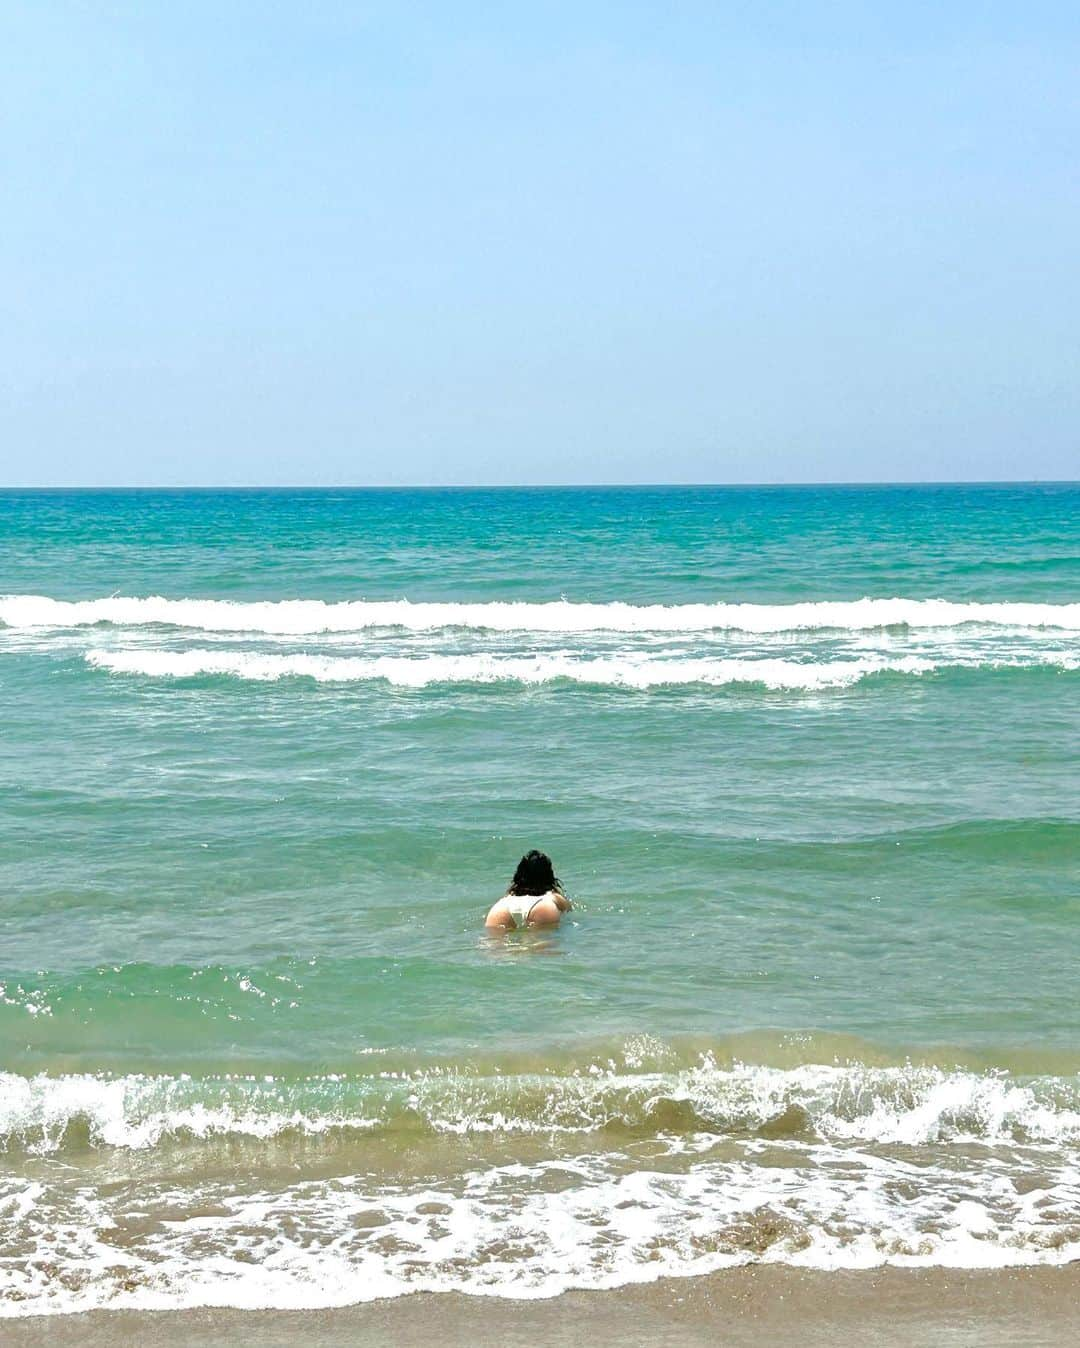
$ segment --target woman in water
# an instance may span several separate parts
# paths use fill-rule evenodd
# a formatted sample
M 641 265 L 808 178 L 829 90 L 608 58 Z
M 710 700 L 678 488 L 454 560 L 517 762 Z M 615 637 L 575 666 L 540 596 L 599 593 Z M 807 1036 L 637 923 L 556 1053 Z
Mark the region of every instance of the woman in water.
M 563 912 L 570 911 L 571 906 L 554 871 L 550 857 L 537 850 L 532 850 L 521 858 L 506 894 L 493 905 L 487 915 L 485 925 L 488 929 L 511 930 L 528 926 L 550 926 L 559 924 Z

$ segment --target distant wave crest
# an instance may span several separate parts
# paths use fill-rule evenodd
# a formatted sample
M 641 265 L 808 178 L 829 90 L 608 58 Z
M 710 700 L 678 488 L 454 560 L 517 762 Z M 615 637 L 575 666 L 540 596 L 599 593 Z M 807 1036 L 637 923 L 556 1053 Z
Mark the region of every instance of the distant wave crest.
M 283 654 L 198 648 L 181 651 L 157 650 L 91 650 L 84 656 L 90 665 L 116 673 L 161 678 L 229 677 L 264 682 L 296 677 L 334 684 L 381 681 L 404 688 L 421 688 L 439 684 L 507 684 L 534 685 L 562 682 L 633 689 L 691 686 L 757 685 L 772 690 L 807 690 L 848 687 L 868 677 L 888 673 L 919 676 L 943 668 L 995 665 L 1018 667 L 1053 665 L 1063 669 L 1075 668 L 1078 662 L 1059 652 L 1019 660 L 984 661 L 974 657 L 937 662 L 918 656 L 876 656 L 821 662 L 804 662 L 780 659 L 699 658 L 673 659 L 625 656 L 591 658 L 563 655 L 505 657 L 482 653 L 456 655 L 341 657 L 300 653 Z
M 666 605 L 656 604 L 547 602 L 415 603 L 407 600 L 326 602 L 321 600 L 238 601 L 144 597 L 115 597 L 69 602 L 37 595 L 0 596 L 0 622 L 11 628 L 69 628 L 103 624 L 121 627 L 161 625 L 204 631 L 298 635 L 357 632 L 373 628 L 424 631 L 452 628 L 534 633 L 739 631 L 753 633 L 826 630 L 857 631 L 885 628 L 938 629 L 974 624 L 1020 628 L 1080 631 L 1080 603 L 963 603 L 940 599 L 871 598 L 784 604 L 725 603 Z

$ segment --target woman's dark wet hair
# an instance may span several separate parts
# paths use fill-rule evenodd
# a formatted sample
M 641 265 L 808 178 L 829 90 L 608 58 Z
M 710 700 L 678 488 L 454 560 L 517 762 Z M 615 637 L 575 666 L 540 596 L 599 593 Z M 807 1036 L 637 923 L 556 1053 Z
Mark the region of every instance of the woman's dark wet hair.
M 563 893 L 561 882 L 554 872 L 551 859 L 544 853 L 534 849 L 523 856 L 519 862 L 507 893 L 514 895 L 537 896 L 553 891 Z

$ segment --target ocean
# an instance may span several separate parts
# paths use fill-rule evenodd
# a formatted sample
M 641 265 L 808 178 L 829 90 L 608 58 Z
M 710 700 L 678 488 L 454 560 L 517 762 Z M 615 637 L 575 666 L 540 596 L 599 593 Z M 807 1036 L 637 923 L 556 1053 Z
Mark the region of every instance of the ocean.
M 1062 1264 L 1080 1253 L 1080 485 L 1015 486 L 275 491 L 2 491 L 0 499 L 0 1316 L 121 1308 L 337 1306 L 429 1289 L 526 1299 L 761 1263 L 827 1268 Z M 485 933 L 482 918 L 530 847 L 549 851 L 575 909 L 556 932 Z

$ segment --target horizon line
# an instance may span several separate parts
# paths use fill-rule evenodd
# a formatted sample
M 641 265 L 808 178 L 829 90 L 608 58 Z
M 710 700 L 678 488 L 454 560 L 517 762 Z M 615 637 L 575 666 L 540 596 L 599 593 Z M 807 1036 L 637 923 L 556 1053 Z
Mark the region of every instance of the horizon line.
M 0 492 L 90 492 L 155 491 L 230 492 L 261 491 L 272 492 L 327 491 L 494 491 L 695 489 L 778 489 L 812 487 L 949 487 L 1008 486 L 1080 486 L 1080 478 L 974 478 L 967 479 L 841 479 L 774 481 L 699 481 L 500 483 L 358 483 L 212 483 L 0 484 Z

